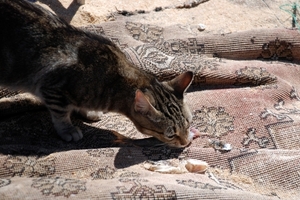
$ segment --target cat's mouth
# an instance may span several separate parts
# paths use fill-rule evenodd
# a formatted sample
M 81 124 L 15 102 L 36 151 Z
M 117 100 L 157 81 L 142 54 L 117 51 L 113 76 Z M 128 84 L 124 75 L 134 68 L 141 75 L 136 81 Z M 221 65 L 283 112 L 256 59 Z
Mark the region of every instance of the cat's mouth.
M 179 148 L 183 148 L 189 146 L 194 139 L 199 137 L 201 134 L 196 128 L 192 127 L 191 126 L 188 130 L 188 134 L 186 138 L 180 138 L 179 135 L 176 139 L 171 142 L 166 142 L 171 146 Z
M 196 129 L 197 128 L 191 127 L 186 130 L 188 132 L 185 134 L 176 134 L 176 136 L 172 139 L 166 139 L 166 138 L 163 133 L 158 133 L 160 132 L 149 129 L 144 128 L 140 126 L 136 126 L 137 129 L 142 133 L 150 136 L 154 136 L 155 138 L 168 145 L 172 147 L 181 148 L 188 147 L 186 146 L 190 145 L 193 140 L 201 135 L 201 133 Z

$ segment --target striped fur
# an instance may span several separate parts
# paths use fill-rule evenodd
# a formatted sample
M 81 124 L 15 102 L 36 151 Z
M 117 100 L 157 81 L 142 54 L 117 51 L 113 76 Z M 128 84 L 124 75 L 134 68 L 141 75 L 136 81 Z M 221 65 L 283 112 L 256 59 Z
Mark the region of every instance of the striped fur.
M 30 92 L 40 98 L 49 110 L 55 128 L 62 139 L 68 141 L 81 139 L 83 135 L 79 129 L 73 126 L 70 118 L 71 112 L 76 111 L 93 120 L 97 120 L 101 116 L 98 112 L 117 112 L 125 115 L 132 120 L 138 130 L 145 134 L 153 136 L 164 142 L 177 147 L 186 146 L 191 140 L 189 129 L 191 114 L 184 102 L 183 95 L 193 80 L 193 72 L 184 73 L 167 82 L 158 82 L 154 76 L 142 71 L 131 64 L 118 47 L 105 37 L 80 30 L 64 22 L 48 11 L 34 4 L 21 0 L 0 0 L 0 85 L 15 89 L 20 89 Z

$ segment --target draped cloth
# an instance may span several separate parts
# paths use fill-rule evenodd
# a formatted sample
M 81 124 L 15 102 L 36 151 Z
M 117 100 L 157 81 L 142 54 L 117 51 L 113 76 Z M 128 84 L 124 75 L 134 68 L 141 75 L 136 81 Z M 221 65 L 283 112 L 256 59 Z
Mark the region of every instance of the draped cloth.
M 300 67 L 300 36 L 298 30 L 282 29 L 257 29 L 229 34 L 213 35 L 191 32 L 181 26 L 162 27 L 123 20 L 86 26 L 82 29 L 107 36 L 120 47 L 130 61 L 140 68 L 157 76 L 160 81 L 168 80 L 185 71 L 190 70 L 196 74 L 193 83 L 184 97 L 193 114 L 192 126 L 204 134 L 192 142 L 190 146 L 182 149 L 173 148 L 163 145 L 155 145 L 157 141 L 138 132 L 128 118 L 115 113 L 104 114 L 99 122 L 87 122 L 76 116 L 72 117 L 72 122 L 83 130 L 84 138 L 77 142 L 64 142 L 57 135 L 53 127 L 49 113 L 39 101 L 29 94 L 21 91 L 11 91 L 5 88 L 0 89 L 0 199 L 160 199 L 297 199 L 300 195 Z M 162 173 L 150 171 L 143 167 L 145 162 L 179 160 L 188 158 L 202 160 L 208 163 L 209 167 L 205 173 Z M 223 150 L 216 145 L 219 141 L 231 144 L 232 150 Z

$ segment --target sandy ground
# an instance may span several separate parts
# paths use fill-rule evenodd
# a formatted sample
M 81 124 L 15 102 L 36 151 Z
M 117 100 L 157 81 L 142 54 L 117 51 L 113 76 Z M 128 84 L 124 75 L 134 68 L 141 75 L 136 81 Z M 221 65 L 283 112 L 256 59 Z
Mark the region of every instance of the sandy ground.
M 194 26 L 200 24 L 205 24 L 205 31 L 202 33 L 227 33 L 252 29 L 257 28 L 292 27 L 292 19 L 291 15 L 281 9 L 280 6 L 287 4 L 284 8 L 292 10 L 292 2 L 288 0 L 134 0 L 112 0 L 108 1 L 100 0 L 86 0 L 84 5 L 77 4 L 77 0 L 39 0 L 37 3 L 49 8 L 58 15 L 74 26 L 82 26 L 90 24 L 98 24 L 107 21 L 113 21 L 125 16 L 129 20 L 147 24 L 153 24 L 161 26 L 165 26 L 179 24 L 189 26 Z M 191 5 L 194 4 L 192 8 L 177 8 L 185 5 Z M 126 16 L 120 15 L 121 11 L 130 16 Z M 201 3 L 197 5 L 200 1 Z

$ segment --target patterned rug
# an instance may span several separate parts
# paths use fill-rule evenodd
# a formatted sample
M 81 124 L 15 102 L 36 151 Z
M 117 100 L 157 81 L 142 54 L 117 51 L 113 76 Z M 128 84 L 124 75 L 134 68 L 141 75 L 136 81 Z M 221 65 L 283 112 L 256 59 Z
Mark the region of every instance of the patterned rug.
M 84 131 L 84 138 L 77 142 L 64 142 L 56 134 L 47 111 L 38 101 L 28 94 L 20 92 L 11 92 L 4 88 L 0 89 L 0 199 L 252 199 L 298 199 L 300 192 L 300 66 L 300 35 L 298 31 L 285 29 L 261 29 L 222 35 L 208 35 L 192 32 L 180 26 L 163 27 L 120 20 L 96 25 L 90 25 L 82 28 L 110 37 L 124 52 L 130 61 L 142 69 L 154 74 L 161 80 L 167 80 L 187 70 L 193 70 L 196 75 L 194 82 L 185 97 L 193 113 L 193 127 L 197 128 L 203 135 L 193 141 L 189 148 L 179 149 L 158 145 L 155 139 L 147 138 L 137 131 L 133 125 L 126 117 L 112 113 L 105 114 L 100 122 L 88 123 L 75 116 L 72 121 Z M 206 173 L 192 173 L 166 174 L 147 170 L 143 167 L 145 162 L 178 160 L 191 158 L 205 161 L 210 165 Z M 232 150 L 223 150 L 216 145 L 221 142 L 226 142 L 232 146 Z

